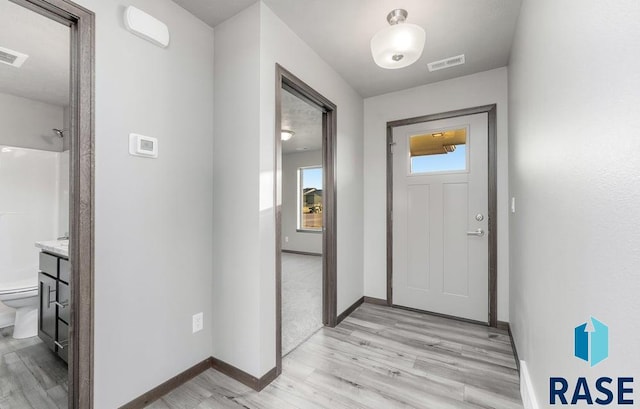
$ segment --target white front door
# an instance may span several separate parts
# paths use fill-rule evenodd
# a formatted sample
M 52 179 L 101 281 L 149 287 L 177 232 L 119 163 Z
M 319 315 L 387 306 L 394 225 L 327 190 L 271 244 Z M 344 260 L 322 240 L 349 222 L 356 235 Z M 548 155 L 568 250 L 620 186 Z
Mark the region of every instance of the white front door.
M 392 215 L 393 233 L 393 304 L 402 306 L 484 322 L 488 322 L 488 233 L 488 182 L 488 118 L 486 113 L 482 113 L 393 128 L 393 211 Z

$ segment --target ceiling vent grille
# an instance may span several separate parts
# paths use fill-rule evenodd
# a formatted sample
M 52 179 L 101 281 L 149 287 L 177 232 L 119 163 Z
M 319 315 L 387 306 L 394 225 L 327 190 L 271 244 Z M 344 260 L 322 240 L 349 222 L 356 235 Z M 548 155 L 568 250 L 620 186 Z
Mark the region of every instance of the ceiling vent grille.
M 22 66 L 22 65 L 28 57 L 28 55 L 6 48 L 0 46 L 0 63 L 7 64 L 18 68 Z
M 465 58 L 464 54 L 444 59 L 427 64 L 429 71 L 431 72 L 455 66 L 465 64 Z

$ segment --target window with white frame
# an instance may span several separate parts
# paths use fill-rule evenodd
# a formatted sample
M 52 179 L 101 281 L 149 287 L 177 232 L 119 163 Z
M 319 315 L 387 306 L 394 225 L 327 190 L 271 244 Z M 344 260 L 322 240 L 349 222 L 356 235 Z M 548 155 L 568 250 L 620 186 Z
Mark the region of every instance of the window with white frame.
M 321 166 L 315 166 L 311 167 L 303 167 L 298 169 L 298 178 L 299 182 L 298 193 L 299 202 L 298 221 L 298 229 L 304 231 L 322 231 L 323 223 L 323 170 Z

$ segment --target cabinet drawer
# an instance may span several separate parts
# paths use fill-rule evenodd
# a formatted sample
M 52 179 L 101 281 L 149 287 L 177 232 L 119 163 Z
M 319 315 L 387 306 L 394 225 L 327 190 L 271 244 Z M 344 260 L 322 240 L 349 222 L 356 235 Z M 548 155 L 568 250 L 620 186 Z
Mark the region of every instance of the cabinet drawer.
M 69 336 L 69 329 L 68 325 L 61 320 L 57 320 L 57 332 L 56 351 L 59 357 L 63 359 L 66 362 L 68 362 Z
M 58 305 L 58 317 L 64 321 L 68 324 L 70 319 L 70 293 L 69 286 L 61 281 L 58 281 L 57 299 Z
M 59 279 L 67 283 L 70 283 L 70 274 L 71 266 L 69 260 L 61 258 L 59 260 Z
M 39 252 L 39 267 L 41 271 L 55 278 L 59 277 L 58 276 L 58 258 L 43 252 Z

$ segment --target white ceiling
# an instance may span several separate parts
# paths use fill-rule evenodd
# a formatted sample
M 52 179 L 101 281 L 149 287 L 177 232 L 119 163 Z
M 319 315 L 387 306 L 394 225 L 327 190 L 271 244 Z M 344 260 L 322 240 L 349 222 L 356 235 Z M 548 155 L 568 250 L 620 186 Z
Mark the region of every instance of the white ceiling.
M 308 103 L 284 90 L 282 90 L 282 97 L 281 101 L 282 107 L 282 129 L 294 131 L 295 134 L 290 140 L 282 142 L 282 150 L 283 154 L 294 153 L 302 151 L 312 151 L 322 149 L 322 111 Z
M 507 65 L 521 0 L 263 0 L 267 5 L 296 33 L 341 75 L 363 98 L 484 71 Z M 387 26 L 386 16 L 394 8 L 405 8 L 408 12 L 407 22 L 419 25 L 425 29 L 427 37 L 424 53 L 418 62 L 409 67 L 396 70 L 385 70 L 375 65 L 370 53 L 370 40 L 376 32 Z M 174 0 L 203 20 L 213 26 L 253 3 L 248 0 Z M 430 73 L 427 69 L 427 63 L 459 55 L 465 54 L 467 64 Z
M 70 28 L 7 0 L 0 0 L 0 46 L 29 55 L 20 69 L 0 62 L 0 93 L 6 93 L 57 105 L 66 106 L 69 102 L 70 46 Z
M 295 32 L 341 75 L 363 98 L 501 67 L 507 66 L 521 0 L 291 0 L 264 0 L 269 7 Z M 407 22 L 419 25 L 426 30 L 426 44 L 422 57 L 413 65 L 403 69 L 389 70 L 379 68 L 373 61 L 370 51 L 370 40 L 376 32 L 387 26 L 386 16 L 394 8 L 405 8 L 408 12 Z M 427 63 L 465 53 L 467 64 L 430 73 L 427 69 Z
M 233 16 L 257 1 L 258 0 L 172 0 L 199 18 L 212 27 L 214 27 L 223 21 Z
M 363 97 L 367 97 L 483 71 L 507 65 L 521 0 L 263 0 L 275 13 L 325 60 Z M 0 0 L 0 46 L 28 54 L 29 58 L 20 70 L 0 63 L 0 92 L 7 93 L 59 105 L 68 105 L 69 78 L 69 28 L 6 0 Z M 376 66 L 370 54 L 369 41 L 377 31 L 387 26 L 386 16 L 390 10 L 400 7 L 409 11 L 408 22 L 423 26 L 427 33 L 427 42 L 422 58 L 412 66 L 397 70 L 386 70 Z M 210 25 L 215 26 L 252 4 L 256 0 L 174 0 Z M 467 64 L 431 73 L 426 68 L 427 63 L 464 53 Z

